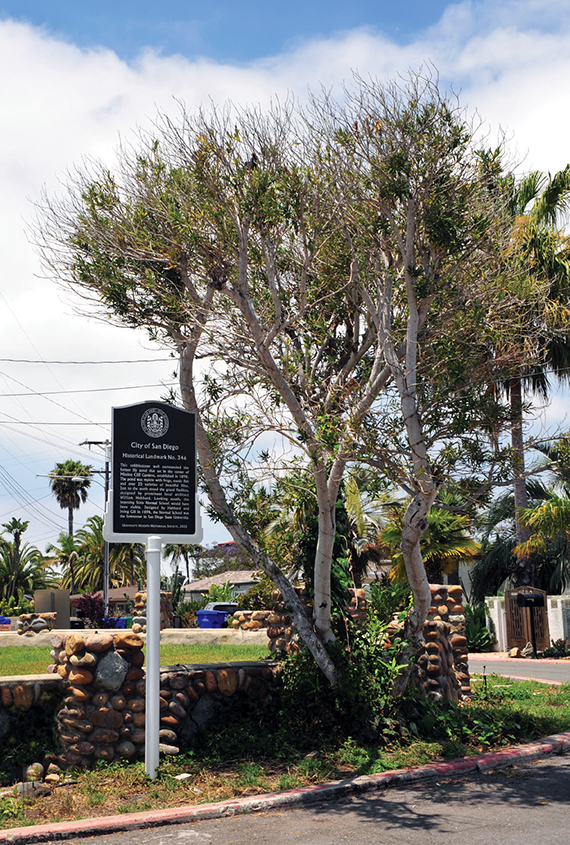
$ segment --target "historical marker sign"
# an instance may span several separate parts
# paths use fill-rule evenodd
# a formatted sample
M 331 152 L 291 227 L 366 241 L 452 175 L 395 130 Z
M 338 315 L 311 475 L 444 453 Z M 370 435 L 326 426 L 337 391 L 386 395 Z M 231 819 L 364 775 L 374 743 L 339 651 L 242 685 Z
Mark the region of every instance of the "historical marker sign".
M 169 542 L 199 542 L 202 536 L 196 493 L 196 448 L 195 415 L 191 413 L 160 402 L 145 402 L 113 409 L 111 487 L 105 520 L 104 537 L 111 542 L 145 542 L 150 535 L 159 535 Z

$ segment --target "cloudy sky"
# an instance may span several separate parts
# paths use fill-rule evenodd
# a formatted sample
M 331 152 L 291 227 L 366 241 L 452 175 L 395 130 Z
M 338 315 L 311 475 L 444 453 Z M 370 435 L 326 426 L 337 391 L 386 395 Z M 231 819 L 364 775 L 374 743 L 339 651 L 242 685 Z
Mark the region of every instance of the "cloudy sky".
M 43 548 L 66 527 L 65 514 L 52 502 L 46 476 L 56 463 L 70 457 L 102 467 L 101 453 L 78 446 L 83 440 L 104 441 L 110 434 L 110 407 L 160 397 L 172 379 L 173 363 L 141 335 L 77 315 L 73 297 L 46 279 L 25 231 L 43 187 L 53 194 L 64 190 L 66 171 L 86 157 L 101 157 L 110 164 L 120 138 L 128 140 L 137 126 L 150 126 L 157 110 L 175 113 L 181 100 L 188 108 L 209 102 L 267 103 L 272 95 L 292 92 L 301 98 L 323 85 L 339 91 L 353 70 L 383 79 L 430 63 L 438 69 L 443 87 L 452 85 L 466 107 L 481 114 L 493 137 L 506 130 L 521 170 L 557 171 L 570 161 L 570 4 L 565 0 L 477 0 L 456 3 L 427 0 L 301 0 L 278 4 L 249 0 L 168 0 L 70 1 L 0 0 L 0 524 L 14 516 L 31 521 L 26 538 Z M 77 515 L 78 526 L 92 513 L 102 513 L 103 490 L 96 480 L 90 501 Z M 565 399 L 559 395 L 548 413 L 549 420 L 563 420 Z M 221 529 L 206 525 L 206 542 L 223 538 Z

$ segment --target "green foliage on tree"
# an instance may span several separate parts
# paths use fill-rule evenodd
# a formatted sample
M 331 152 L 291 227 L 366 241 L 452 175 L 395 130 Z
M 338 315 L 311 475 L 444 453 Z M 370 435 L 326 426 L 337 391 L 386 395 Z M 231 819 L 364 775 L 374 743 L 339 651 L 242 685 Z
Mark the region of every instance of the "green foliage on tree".
M 51 544 L 47 549 L 48 563 L 62 569 L 61 584 L 63 588 L 69 588 L 72 593 L 77 591 L 92 592 L 103 589 L 104 556 L 103 518 L 95 515 L 88 519 L 84 526 L 73 536 L 61 532 L 58 544 Z M 109 547 L 109 583 L 113 589 L 133 584 L 136 578 L 145 575 L 145 559 L 144 548 L 141 544 L 111 543 Z
M 199 557 L 193 569 L 193 581 L 214 576 L 225 572 L 241 570 L 249 570 L 255 568 L 252 558 L 233 542 L 226 542 L 203 548 Z
M 445 509 L 446 505 L 451 506 L 453 499 L 449 494 L 442 494 L 427 515 L 427 527 L 422 537 L 421 544 L 422 556 L 430 584 L 442 583 L 442 575 L 452 575 L 456 573 L 459 563 L 470 564 L 479 552 L 481 546 L 470 535 L 472 528 L 470 516 Z M 407 582 L 406 573 L 402 552 L 400 548 L 402 533 L 402 509 L 391 506 L 392 516 L 380 536 L 380 540 L 391 553 L 392 565 L 390 576 L 395 582 Z
M 180 564 L 183 563 L 186 571 L 186 583 L 190 582 L 194 577 L 193 573 L 198 565 L 205 549 L 199 544 L 184 544 L 166 543 L 163 548 L 163 554 L 164 558 L 169 559 L 176 570 L 180 569 Z
M 36 589 L 44 589 L 53 584 L 54 576 L 49 567 L 49 563 L 38 549 L 22 542 L 22 535 L 27 529 L 30 522 L 12 518 L 9 523 L 2 524 L 3 530 L 0 534 L 0 600 L 7 602 L 13 601 L 13 608 L 17 607 L 22 603 L 25 592 L 31 596 Z M 11 535 L 11 540 L 5 539 L 4 534 Z
M 342 557 L 337 550 L 342 482 L 356 464 L 368 466 L 411 495 L 402 521 L 402 553 L 415 602 L 409 618 L 409 636 L 417 638 L 431 601 L 419 544 L 441 485 L 453 478 L 466 506 L 512 472 L 512 453 L 496 445 L 511 412 L 492 384 L 520 370 L 520 338 L 524 336 L 527 364 L 540 360 L 544 348 L 534 318 L 549 296 L 549 280 L 527 272 L 511 237 L 505 199 L 491 155 L 481 155 L 474 130 L 453 98 L 442 93 L 433 78 L 413 73 L 406 82 L 381 84 L 356 78 L 340 103 L 327 94 L 314 98 L 304 114 L 292 106 L 181 115 L 176 122 L 164 116 L 154 139 L 142 138 L 137 149 L 123 148 L 113 172 L 97 162 L 77 172 L 66 199 L 45 201 L 41 234 L 45 256 L 57 277 L 100 304 L 105 314 L 123 325 L 145 328 L 179 355 L 181 403 L 196 415 L 202 486 L 215 514 L 256 567 L 265 570 L 282 592 L 305 642 L 330 682 L 341 681 L 328 648 L 333 642 L 331 570 Z M 311 546 L 315 611 L 313 628 L 278 562 L 255 538 L 261 535 L 259 497 L 266 477 L 279 478 L 297 466 L 309 477 L 317 541 Z M 251 483 L 248 502 L 238 502 L 232 484 Z M 265 449 L 270 439 L 285 443 L 290 451 Z
M 570 301 L 570 239 L 563 233 L 560 223 L 568 209 L 570 200 L 570 164 L 565 169 L 552 176 L 535 171 L 518 180 L 511 174 L 501 175 L 500 180 L 507 197 L 506 211 L 512 231 L 509 255 L 514 251 L 530 277 L 543 280 L 548 284 L 550 303 L 538 303 L 532 318 L 537 330 L 542 352 L 540 357 L 528 356 L 524 333 L 519 340 L 519 367 L 510 376 L 505 386 L 511 404 L 511 444 L 513 452 L 513 483 L 516 542 L 520 548 L 529 538 L 529 529 L 518 516 L 528 505 L 526 490 L 526 465 L 524 429 L 525 397 L 537 393 L 543 400 L 548 398 L 552 377 L 561 382 L 568 382 L 570 370 L 570 334 L 568 321 Z M 529 548 L 528 554 L 521 554 L 516 578 L 517 584 L 532 584 L 535 577 L 532 553 Z M 500 159 L 497 150 L 496 163 Z

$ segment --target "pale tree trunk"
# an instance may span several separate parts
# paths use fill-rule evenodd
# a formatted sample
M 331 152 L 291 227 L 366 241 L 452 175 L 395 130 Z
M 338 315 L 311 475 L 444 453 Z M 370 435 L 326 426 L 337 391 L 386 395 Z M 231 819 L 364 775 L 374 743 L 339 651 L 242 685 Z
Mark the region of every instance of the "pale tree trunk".
M 319 512 L 318 519 L 318 537 L 314 571 L 315 627 L 322 643 L 332 643 L 335 639 L 331 624 L 331 594 L 330 583 L 332 555 L 335 535 L 335 513 L 340 477 L 329 483 L 327 479 L 326 458 L 323 454 L 311 424 L 298 398 L 270 352 L 270 333 L 262 326 L 249 295 L 248 280 L 248 225 L 245 221 L 241 227 L 240 238 L 239 285 L 237 290 L 228 290 L 229 294 L 238 308 L 255 342 L 258 358 L 267 376 L 282 398 L 297 427 L 306 436 L 306 449 L 311 455 L 316 486 Z M 314 651 L 303 636 L 308 647 Z
M 420 545 L 421 539 L 427 527 L 427 515 L 437 495 L 437 491 L 433 486 L 429 493 L 417 493 L 406 509 L 403 521 L 401 547 L 406 567 L 407 575 L 414 598 L 414 604 L 407 621 L 407 632 L 410 639 L 416 641 L 420 638 L 424 622 L 427 617 L 431 603 L 431 595 L 427 576 L 421 553 Z
M 333 642 L 335 638 L 331 624 L 331 567 L 336 525 L 336 501 L 331 503 L 327 494 L 326 500 L 322 505 L 319 500 L 318 529 L 318 537 L 314 570 L 314 616 L 315 628 L 322 642 L 327 643 Z
M 331 684 L 338 685 L 339 679 L 333 662 L 306 615 L 305 609 L 290 582 L 278 566 L 263 552 L 258 548 L 249 535 L 237 521 L 227 500 L 217 474 L 208 436 L 203 424 L 194 389 L 192 376 L 193 362 L 193 348 L 189 345 L 180 351 L 180 383 L 184 406 L 187 410 L 196 414 L 197 432 L 197 448 L 201 468 L 212 505 L 236 543 L 250 555 L 258 566 L 265 571 L 281 592 L 285 604 L 289 608 L 300 636 L 310 651 L 318 666 Z
M 403 364 L 394 347 L 392 331 L 392 285 L 388 276 L 384 281 L 384 291 L 379 311 L 379 333 L 387 363 L 392 373 L 399 395 L 410 455 L 410 465 L 408 483 L 414 490 L 414 496 L 404 515 L 401 546 L 406 572 L 413 596 L 413 607 L 406 622 L 406 636 L 410 646 L 401 654 L 406 667 L 393 686 L 396 694 L 403 692 L 408 681 L 412 666 L 409 657 L 417 651 L 424 622 L 427 617 L 431 601 L 429 586 L 420 546 L 421 539 L 428 525 L 426 517 L 436 498 L 438 487 L 432 476 L 425 434 L 421 420 L 418 394 L 417 371 L 418 341 L 420 328 L 429 311 L 429 300 L 425 305 L 416 299 L 415 280 L 409 269 L 415 266 L 415 203 L 409 199 L 407 211 L 405 232 L 398 234 L 406 289 L 408 312 L 405 341 L 405 352 Z

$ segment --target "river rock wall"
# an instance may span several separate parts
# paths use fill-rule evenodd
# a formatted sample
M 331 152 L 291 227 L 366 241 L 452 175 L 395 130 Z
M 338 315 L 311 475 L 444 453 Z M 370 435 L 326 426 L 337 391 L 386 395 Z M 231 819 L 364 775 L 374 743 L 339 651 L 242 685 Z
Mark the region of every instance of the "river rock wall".
M 64 766 L 89 766 L 98 760 L 144 759 L 146 688 L 143 668 L 143 639 L 134 632 L 107 634 L 54 636 L 52 656 L 54 663 L 48 668 L 66 683 L 63 704 L 58 714 L 57 735 L 62 751 L 56 762 Z M 164 754 L 178 754 L 182 743 L 213 716 L 223 700 L 236 694 L 257 700 L 271 693 L 281 668 L 278 663 L 257 661 L 249 663 L 161 668 L 160 684 L 160 748 Z
M 22 614 L 18 617 L 17 628 L 17 633 L 21 635 L 28 633 L 41 633 L 50 631 L 55 627 L 57 615 L 56 612 L 47 612 L 45 613 L 36 613 Z
M 274 590 L 272 596 L 272 608 L 268 610 L 247 610 L 237 611 L 229 621 L 229 626 L 237 630 L 248 631 L 266 629 L 269 642 L 269 652 L 276 656 L 281 654 L 299 651 L 299 636 L 294 622 L 283 601 L 280 591 Z M 307 589 L 298 587 L 294 589 L 301 600 L 308 618 L 312 617 L 313 610 L 310 601 L 310 595 Z
M 256 661 L 237 664 L 213 664 L 201 666 L 175 667 L 163 667 L 160 680 L 160 749 L 162 753 L 173 755 L 178 754 L 182 744 L 214 717 L 224 701 L 235 696 L 241 696 L 251 700 L 261 700 L 275 691 L 281 668 L 278 662 L 270 661 Z
M 144 747 L 145 699 L 143 638 L 129 631 L 114 634 L 106 633 L 56 635 L 52 636 L 53 649 L 51 653 L 53 662 L 47 670 L 59 675 L 66 684 L 63 706 L 58 713 L 57 734 L 62 750 L 60 763 L 73 766 L 88 766 L 99 760 L 129 759 L 136 757 L 140 747 Z

